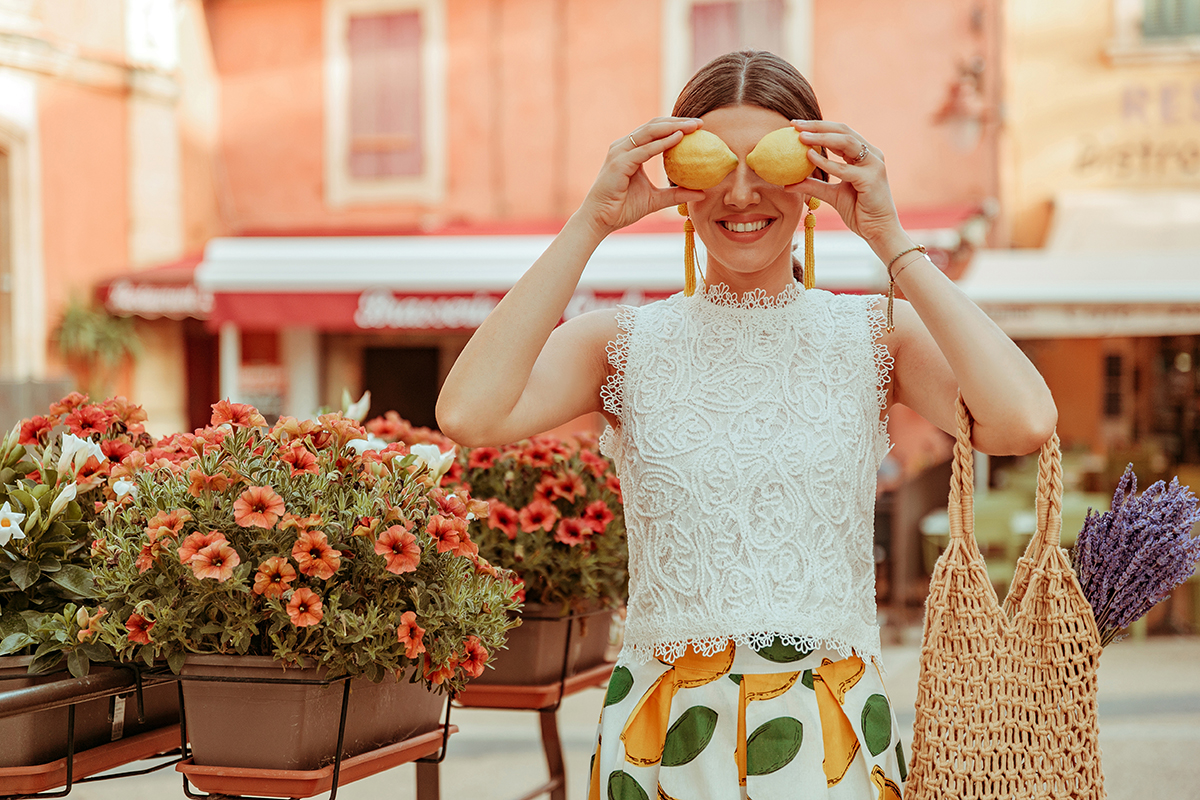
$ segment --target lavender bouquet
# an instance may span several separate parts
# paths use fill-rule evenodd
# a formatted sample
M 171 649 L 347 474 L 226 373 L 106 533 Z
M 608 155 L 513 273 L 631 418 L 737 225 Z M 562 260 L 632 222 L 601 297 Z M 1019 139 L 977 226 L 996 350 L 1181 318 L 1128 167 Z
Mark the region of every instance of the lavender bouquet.
M 1073 566 L 1094 613 L 1103 647 L 1112 642 L 1122 630 L 1143 616 L 1156 604 L 1166 598 L 1175 587 L 1191 576 L 1200 557 L 1200 538 L 1191 537 L 1191 529 L 1200 519 L 1200 507 L 1188 486 L 1180 486 L 1176 477 L 1168 484 L 1160 480 L 1137 496 L 1137 481 L 1130 464 L 1120 480 L 1113 497 L 1111 511 L 1098 513 L 1089 512 L 1071 554 Z

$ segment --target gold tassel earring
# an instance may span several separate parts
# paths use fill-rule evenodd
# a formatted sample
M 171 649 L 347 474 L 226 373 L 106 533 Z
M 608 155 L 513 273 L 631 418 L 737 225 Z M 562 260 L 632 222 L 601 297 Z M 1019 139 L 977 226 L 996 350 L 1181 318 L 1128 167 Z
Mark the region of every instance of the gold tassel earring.
M 695 258 L 694 225 L 690 219 L 687 204 L 679 204 L 677 209 L 679 214 L 685 217 L 684 228 L 685 237 L 684 252 L 685 273 L 684 278 L 684 295 L 690 297 L 696 292 Z
M 820 206 L 820 201 L 814 197 L 810 197 L 807 203 L 809 211 L 806 216 L 804 222 L 805 254 L 803 280 L 803 285 L 806 290 L 814 288 L 815 282 L 815 260 L 813 250 L 813 245 L 815 222 L 815 210 Z

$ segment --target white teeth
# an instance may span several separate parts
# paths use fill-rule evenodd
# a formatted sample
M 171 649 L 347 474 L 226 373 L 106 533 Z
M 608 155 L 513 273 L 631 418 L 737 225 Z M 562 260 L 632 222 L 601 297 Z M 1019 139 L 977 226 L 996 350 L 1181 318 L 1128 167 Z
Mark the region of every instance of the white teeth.
M 757 222 L 749 223 L 723 222 L 721 224 L 733 232 L 752 232 L 761 230 L 769 224 L 770 220 L 762 220 Z

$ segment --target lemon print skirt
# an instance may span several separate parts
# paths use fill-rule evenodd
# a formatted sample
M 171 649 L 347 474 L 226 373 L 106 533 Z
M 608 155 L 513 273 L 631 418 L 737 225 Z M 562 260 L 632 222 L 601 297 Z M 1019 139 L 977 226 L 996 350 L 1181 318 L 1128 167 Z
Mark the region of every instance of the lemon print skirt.
M 588 800 L 850 800 L 900 799 L 907 770 L 896 720 L 877 668 L 856 656 L 845 658 L 830 650 L 800 650 L 777 641 L 759 651 L 729 643 L 724 651 L 707 657 L 690 650 L 673 662 L 618 663 L 609 682 L 591 769 Z

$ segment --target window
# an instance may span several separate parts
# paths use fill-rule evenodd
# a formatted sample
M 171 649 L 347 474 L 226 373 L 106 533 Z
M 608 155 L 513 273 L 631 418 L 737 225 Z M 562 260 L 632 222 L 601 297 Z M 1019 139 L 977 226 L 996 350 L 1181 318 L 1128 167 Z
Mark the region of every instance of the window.
M 726 2 L 709 2 L 692 4 L 691 11 L 692 57 L 691 67 L 693 73 L 716 56 L 735 50 L 750 48 L 768 50 L 782 55 L 784 49 L 783 34 L 784 0 L 731 0 Z
M 1142 29 L 1144 37 L 1175 37 L 1200 34 L 1200 0 L 1146 0 L 1143 10 Z
M 730 51 L 747 48 L 769 50 L 787 59 L 806 75 L 811 70 L 812 32 L 812 0 L 663 0 L 663 48 L 664 52 L 663 103 L 668 112 L 679 91 L 694 72 L 714 57 Z
M 1200 59 L 1200 0 L 1112 0 L 1113 37 L 1106 48 L 1110 59 L 1116 63 L 1143 63 L 1166 62 L 1173 63 Z
M 1106 355 L 1104 361 L 1104 391 L 1103 408 L 1105 416 L 1111 418 L 1122 416 L 1123 408 L 1123 381 L 1123 358 L 1119 355 Z
M 443 12 L 442 0 L 329 0 L 326 4 L 326 197 L 331 205 L 390 202 L 435 202 L 441 198 L 445 171 L 444 126 Z

